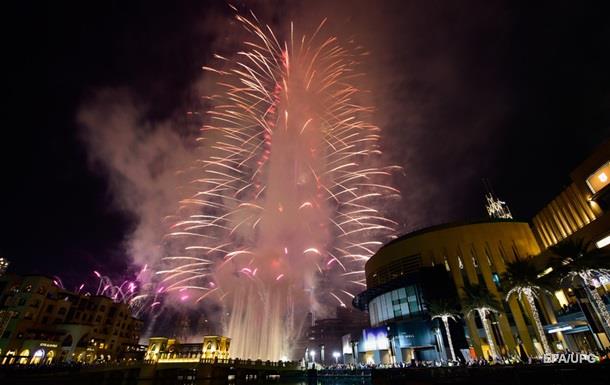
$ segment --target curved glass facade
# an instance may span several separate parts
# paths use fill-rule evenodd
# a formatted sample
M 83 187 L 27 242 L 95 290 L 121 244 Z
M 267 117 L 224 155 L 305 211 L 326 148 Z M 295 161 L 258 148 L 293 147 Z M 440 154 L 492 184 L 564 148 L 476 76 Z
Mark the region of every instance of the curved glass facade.
M 411 285 L 405 287 L 393 290 L 376 297 L 370 301 L 368 306 L 371 325 L 375 326 L 385 321 L 398 318 L 402 318 L 417 314 L 423 311 L 424 309 L 421 293 L 416 285 Z

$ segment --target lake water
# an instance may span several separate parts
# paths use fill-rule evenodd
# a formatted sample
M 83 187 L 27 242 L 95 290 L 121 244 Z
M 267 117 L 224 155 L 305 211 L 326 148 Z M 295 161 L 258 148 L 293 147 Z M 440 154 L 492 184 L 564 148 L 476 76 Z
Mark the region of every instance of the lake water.
M 274 379 L 274 378 L 269 379 L 230 381 L 194 380 L 190 379 L 175 380 L 166 382 L 157 380 L 153 382 L 143 381 L 139 381 L 137 385 L 224 385 L 372 385 L 371 377 L 319 377 L 314 379 L 300 378 Z

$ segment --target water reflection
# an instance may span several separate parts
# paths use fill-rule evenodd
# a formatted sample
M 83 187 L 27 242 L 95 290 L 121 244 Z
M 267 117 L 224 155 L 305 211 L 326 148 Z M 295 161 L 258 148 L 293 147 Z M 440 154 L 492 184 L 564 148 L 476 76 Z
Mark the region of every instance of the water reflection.
M 205 379 L 195 379 L 187 377 L 164 381 L 140 381 L 137 385 L 372 385 L 370 377 L 351 376 L 349 377 L 321 377 L 309 379 L 305 377 L 297 378 L 275 378 L 244 380 L 235 381 L 237 380 L 224 381 Z

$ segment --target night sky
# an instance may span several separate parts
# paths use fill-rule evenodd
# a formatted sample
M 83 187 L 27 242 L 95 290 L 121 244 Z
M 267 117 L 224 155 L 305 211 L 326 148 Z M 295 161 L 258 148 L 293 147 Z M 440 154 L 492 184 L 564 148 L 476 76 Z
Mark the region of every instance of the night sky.
M 389 1 L 378 7 L 374 1 L 343 2 L 339 6 L 301 7 L 282 1 L 274 8 L 251 5 L 275 25 L 294 15 L 316 18 L 328 11 L 331 26 L 335 17 L 339 29 L 345 23 L 360 34 L 365 45 L 379 55 L 380 61 L 367 64 L 388 78 L 382 93 L 388 102 L 378 103 L 380 120 L 390 160 L 405 167 L 405 178 L 396 182 L 405 195 L 401 211 L 403 231 L 449 221 L 483 217 L 483 177 L 489 178 L 499 196 L 508 202 L 515 216 L 528 220 L 569 181 L 568 173 L 610 132 L 610 21 L 600 2 Z M 116 193 L 110 185 L 108 173 L 90 160 L 77 117 L 80 108 L 101 89 L 124 89 L 146 108 L 145 119 L 150 122 L 171 121 L 176 123 L 188 111 L 201 70 L 229 32 L 217 27 L 231 16 L 230 9 L 221 1 L 140 2 L 108 1 L 61 1 L 6 11 L 3 29 L 8 101 L 3 125 L 0 254 L 13 262 L 12 271 L 23 273 L 59 274 L 70 283 L 94 269 L 121 271 L 130 264 L 124 246 L 137 221 L 133 213 L 116 203 Z M 363 19 L 372 25 L 358 27 Z M 214 19 L 215 26 L 201 25 Z

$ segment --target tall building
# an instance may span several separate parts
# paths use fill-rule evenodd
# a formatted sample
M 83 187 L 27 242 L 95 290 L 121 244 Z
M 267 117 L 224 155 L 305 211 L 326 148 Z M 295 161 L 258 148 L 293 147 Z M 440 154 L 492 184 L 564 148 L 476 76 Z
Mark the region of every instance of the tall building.
M 34 364 L 67 361 L 90 362 L 101 361 L 114 361 L 127 358 L 139 349 L 138 342 L 142 321 L 132 317 L 128 306 L 123 303 L 117 303 L 105 296 L 93 296 L 72 292 L 59 287 L 51 277 L 30 275 L 23 276 L 7 275 L 0 278 L 0 350 L 0 364 Z
M 486 205 L 485 205 L 489 218 L 494 219 L 514 219 L 506 202 L 500 200 L 495 194 L 488 180 L 484 179 L 483 181 L 486 191 L 485 197 L 486 201 Z

